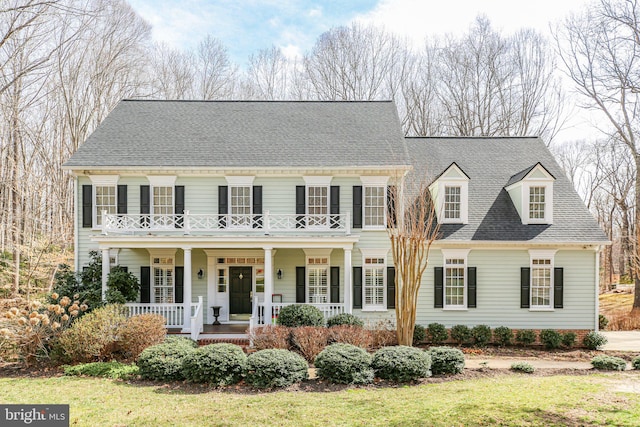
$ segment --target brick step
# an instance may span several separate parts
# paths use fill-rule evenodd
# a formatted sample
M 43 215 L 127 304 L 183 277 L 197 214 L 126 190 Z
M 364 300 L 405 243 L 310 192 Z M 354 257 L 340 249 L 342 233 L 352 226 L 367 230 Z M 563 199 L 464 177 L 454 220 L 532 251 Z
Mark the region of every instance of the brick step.
M 235 344 L 240 346 L 244 349 L 248 348 L 250 344 L 249 339 L 243 338 L 204 338 L 198 340 L 198 345 L 201 346 L 212 344 L 221 343 L 228 343 Z

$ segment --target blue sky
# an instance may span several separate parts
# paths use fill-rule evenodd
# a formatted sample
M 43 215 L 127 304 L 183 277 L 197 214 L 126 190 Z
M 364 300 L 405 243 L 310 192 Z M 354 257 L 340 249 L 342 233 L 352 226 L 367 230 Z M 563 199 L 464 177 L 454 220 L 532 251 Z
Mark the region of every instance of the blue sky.
M 133 8 L 153 26 L 153 39 L 177 47 L 194 47 L 207 33 L 220 40 L 227 48 L 232 60 L 242 66 L 246 64 L 249 54 L 274 45 L 281 48 L 287 56 L 300 55 L 312 47 L 319 35 L 335 26 L 348 25 L 355 20 L 384 26 L 387 30 L 408 38 L 418 49 L 427 35 L 441 35 L 448 32 L 457 33 L 464 31 L 478 14 L 486 14 L 497 29 L 509 32 L 525 26 L 548 32 L 549 24 L 582 7 L 587 0 L 344 0 L 312 1 L 296 0 L 128 0 Z

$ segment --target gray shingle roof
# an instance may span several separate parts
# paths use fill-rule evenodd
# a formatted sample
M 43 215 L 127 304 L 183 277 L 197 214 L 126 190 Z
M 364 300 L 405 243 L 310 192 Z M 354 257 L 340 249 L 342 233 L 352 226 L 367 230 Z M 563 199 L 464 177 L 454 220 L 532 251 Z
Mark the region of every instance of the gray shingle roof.
M 604 242 L 608 240 L 541 139 L 536 137 L 500 138 L 473 137 L 469 138 L 406 138 L 409 154 L 414 169 L 412 173 L 429 183 L 454 161 L 469 177 L 469 224 L 441 224 L 442 239 L 449 241 L 526 241 L 540 243 L 582 243 Z M 504 188 L 516 173 L 529 169 L 539 162 L 556 178 L 554 185 L 553 225 L 523 225 L 508 193 Z
M 64 166 L 71 169 L 151 167 L 195 167 L 218 168 L 253 167 L 370 167 L 409 164 L 395 105 L 389 101 L 380 102 L 246 101 L 172 101 L 122 100 Z

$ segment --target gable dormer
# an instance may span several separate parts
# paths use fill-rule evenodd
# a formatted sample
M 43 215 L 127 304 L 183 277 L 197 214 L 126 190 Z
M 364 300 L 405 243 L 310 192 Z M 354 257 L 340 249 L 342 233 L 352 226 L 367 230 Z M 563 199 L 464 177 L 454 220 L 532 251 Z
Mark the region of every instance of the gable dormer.
M 539 162 L 534 165 L 512 176 L 505 187 L 520 217 L 523 224 L 553 224 L 553 184 L 556 178 Z
M 468 197 L 469 177 L 454 161 L 450 166 L 445 169 L 433 182 L 429 187 L 432 197 L 435 202 L 437 219 L 440 224 L 468 224 Z

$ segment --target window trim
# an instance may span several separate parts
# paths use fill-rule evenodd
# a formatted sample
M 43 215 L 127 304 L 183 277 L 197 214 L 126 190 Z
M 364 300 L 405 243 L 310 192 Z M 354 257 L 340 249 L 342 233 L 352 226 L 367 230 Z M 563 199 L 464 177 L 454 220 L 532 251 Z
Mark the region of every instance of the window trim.
M 522 188 L 523 217 L 522 220 L 523 224 L 553 224 L 553 182 L 545 179 L 531 179 L 524 182 Z M 544 218 L 530 218 L 530 193 L 531 189 L 536 187 L 544 188 L 544 197 L 545 201 L 544 212 Z
M 362 185 L 362 230 L 386 230 L 388 215 L 388 183 L 390 178 L 387 176 L 361 176 L 360 178 Z M 366 209 L 366 188 L 383 188 L 382 193 L 383 216 L 382 225 L 371 225 L 367 224 Z
M 118 189 L 119 175 L 91 175 L 89 176 L 92 186 L 92 229 L 97 230 L 102 230 L 102 224 L 98 224 L 98 214 L 97 191 L 97 187 L 114 187 L 114 214 L 117 213 L 118 199 Z
M 529 311 L 555 311 L 554 304 L 554 290 L 555 256 L 556 250 L 529 250 L 529 257 L 530 255 L 529 264 L 530 271 L 529 284 Z M 548 260 L 551 262 L 543 268 L 550 270 L 549 291 L 549 305 L 533 305 L 533 280 L 534 276 L 533 272 L 534 268 L 539 268 L 539 263 L 534 267 L 533 260 Z
M 253 228 L 253 186 L 244 184 L 240 185 L 233 184 L 235 185 L 229 185 L 228 192 L 228 209 L 229 221 L 228 228 L 237 229 L 248 229 Z M 233 217 L 238 214 L 232 214 L 233 206 L 233 197 L 232 195 L 234 187 L 236 189 L 241 188 L 248 189 L 249 197 L 249 207 L 248 205 L 249 212 L 246 217 L 248 223 L 244 224 L 234 224 L 234 220 Z
M 468 265 L 469 267 L 468 255 L 471 249 L 441 249 L 442 256 L 443 278 L 442 301 L 443 305 L 442 310 L 447 311 L 464 311 L 468 310 Z M 446 283 L 447 275 L 447 266 L 461 266 L 461 264 L 447 264 L 447 259 L 461 259 L 465 261 L 462 265 L 463 271 L 463 281 L 464 285 L 463 290 L 463 305 L 451 305 L 447 304 L 447 297 L 446 293 L 447 289 Z
M 362 305 L 361 312 L 385 312 L 389 310 L 387 307 L 387 281 L 388 249 L 365 249 L 361 248 L 360 250 L 362 257 Z M 382 304 L 366 304 L 366 273 L 367 269 L 375 269 L 382 269 L 383 290 L 382 293 Z M 373 259 L 384 259 L 384 264 L 367 264 L 366 261 L 368 258 Z
M 309 229 L 328 229 L 331 225 L 331 184 L 332 176 L 303 176 L 305 183 L 305 214 L 307 217 L 306 227 Z M 324 207 L 326 210 L 326 214 L 312 215 L 320 217 L 325 216 L 325 224 L 309 224 L 309 219 L 312 214 L 309 213 L 309 209 L 310 205 L 309 201 L 310 195 L 310 187 L 326 188 L 326 204 Z
M 149 250 L 150 260 L 150 302 L 157 304 L 175 304 L 176 292 L 176 256 L 175 258 L 176 250 L 174 249 L 155 249 L 153 250 Z M 170 266 L 172 273 L 172 301 L 159 303 L 156 302 L 156 293 L 155 274 L 156 268 L 161 268 L 166 269 Z M 153 258 L 171 258 L 173 264 L 163 263 L 155 263 Z M 170 288 L 167 286 L 162 286 L 165 288 Z
M 443 190 L 443 206 L 442 210 L 443 214 L 443 220 L 450 220 L 448 221 L 461 220 L 462 218 L 462 186 L 460 185 L 449 184 L 445 184 Z M 457 203 L 457 208 L 458 217 L 447 217 L 447 189 L 458 189 L 458 197 L 459 199 Z
M 304 249 L 305 255 L 305 300 L 307 304 L 326 304 L 330 303 L 330 278 L 331 256 L 332 249 Z M 326 295 L 327 301 L 324 303 L 311 302 L 310 283 L 310 272 L 312 268 L 324 268 L 326 273 Z M 326 264 L 310 264 L 309 259 L 315 259 L 317 258 L 326 258 L 327 260 Z

